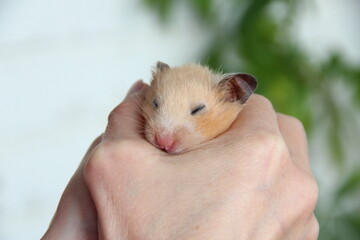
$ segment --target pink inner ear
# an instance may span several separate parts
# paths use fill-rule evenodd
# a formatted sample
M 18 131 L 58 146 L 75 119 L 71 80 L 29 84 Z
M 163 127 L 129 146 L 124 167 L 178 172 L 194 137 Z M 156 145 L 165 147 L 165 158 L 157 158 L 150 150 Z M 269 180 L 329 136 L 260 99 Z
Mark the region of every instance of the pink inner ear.
M 247 101 L 250 96 L 254 91 L 257 85 L 257 83 L 256 79 L 252 76 L 248 74 L 238 73 L 240 74 L 232 74 L 227 76 L 219 82 L 219 87 L 224 90 L 225 90 L 225 95 L 223 99 L 226 101 L 232 102 L 236 102 L 237 101 L 243 104 Z
M 257 86 L 257 82 L 256 78 L 249 74 L 237 74 L 237 76 L 239 76 L 243 82 L 246 82 L 248 86 L 251 89 L 249 89 L 251 92 L 252 93 L 254 92 Z
M 255 82 L 255 88 L 254 85 L 254 81 L 253 81 L 247 77 L 245 79 L 236 77 L 236 82 L 238 83 L 238 87 L 237 89 L 238 95 L 237 97 L 239 102 L 243 104 L 246 102 L 251 95 L 255 89 L 256 85 L 256 79 Z

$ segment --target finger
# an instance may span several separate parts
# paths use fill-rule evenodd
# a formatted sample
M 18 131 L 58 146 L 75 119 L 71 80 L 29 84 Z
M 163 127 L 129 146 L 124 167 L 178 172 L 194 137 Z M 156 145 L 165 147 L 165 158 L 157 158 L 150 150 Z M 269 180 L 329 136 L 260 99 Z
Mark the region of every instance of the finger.
M 280 131 L 283 137 L 288 149 L 290 154 L 296 163 L 301 166 L 308 170 L 310 169 L 308 154 L 308 147 L 306 135 L 304 128 L 301 122 L 297 119 L 293 117 L 282 114 L 277 114 L 278 123 Z
M 92 143 L 88 149 L 80 164 L 78 169 L 77 172 L 80 171 L 82 172 L 84 167 L 85 163 L 88 161 L 89 157 L 93 151 L 100 143 L 103 138 L 103 134 L 102 134 L 96 138 Z
M 312 216 L 309 224 L 307 233 L 305 238 L 303 239 L 310 240 L 314 240 L 318 239 L 319 231 L 320 229 L 318 221 L 314 214 Z
M 296 238 L 297 239 L 310 240 L 314 240 L 318 239 L 319 231 L 319 224 L 317 219 L 313 213 L 308 219 L 299 222 L 297 227 L 292 227 L 292 234 L 299 237 Z M 292 237 L 288 239 L 295 239 L 295 238 L 293 235 Z M 296 233 L 293 232 L 296 231 Z
M 148 85 L 139 80 L 132 86 L 123 102 L 118 105 L 110 114 L 108 118 L 108 124 L 105 133 L 104 138 L 107 139 L 133 137 L 137 138 L 141 136 L 141 132 L 143 127 L 143 120 L 141 112 L 141 106 L 144 100 L 145 93 Z
M 270 101 L 266 98 L 260 95 L 254 94 L 249 99 L 237 118 L 231 128 L 243 129 L 243 130 L 252 132 L 254 131 L 259 132 L 259 130 L 263 130 L 270 133 L 275 134 L 279 134 L 279 132 L 276 113 Z

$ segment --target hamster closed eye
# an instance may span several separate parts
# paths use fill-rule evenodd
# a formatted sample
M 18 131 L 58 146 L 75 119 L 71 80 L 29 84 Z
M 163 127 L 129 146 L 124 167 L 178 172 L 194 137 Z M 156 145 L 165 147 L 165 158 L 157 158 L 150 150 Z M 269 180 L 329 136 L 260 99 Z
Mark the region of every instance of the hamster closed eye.
M 243 73 L 221 74 L 211 72 L 206 66 L 202 66 L 198 64 L 189 64 L 178 67 L 172 67 L 159 61 L 154 69 L 149 91 L 148 89 L 142 108 L 142 112 L 145 120 L 145 138 L 155 146 L 169 153 L 178 153 L 190 150 L 194 148 L 199 144 L 215 137 L 228 129 L 242 109 L 243 105 L 254 91 L 257 85 L 257 81 L 253 76 Z

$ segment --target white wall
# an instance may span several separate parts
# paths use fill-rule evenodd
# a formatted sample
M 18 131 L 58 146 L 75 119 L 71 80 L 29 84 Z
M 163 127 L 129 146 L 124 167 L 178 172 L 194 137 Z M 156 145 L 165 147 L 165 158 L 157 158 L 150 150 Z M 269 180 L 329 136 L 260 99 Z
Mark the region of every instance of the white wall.
M 129 87 L 135 80 L 142 78 L 146 80 L 150 79 L 150 68 L 158 59 L 174 65 L 196 60 L 203 49 L 207 34 L 198 26 L 193 24 L 189 15 L 181 7 L 172 28 L 163 29 L 159 26 L 157 18 L 135 1 L 127 0 L 60 0 L 56 1 L 28 0 L 2 0 L 0 4 L 0 203 L 0 239 L 39 239 L 45 230 L 56 208 L 60 195 L 92 140 L 104 130 L 108 113 L 121 101 Z M 324 23 L 312 15 L 307 15 L 304 24 L 300 26 L 304 43 L 313 42 L 311 38 L 317 35 L 316 25 L 308 22 Z M 351 41 L 359 41 L 358 34 L 348 43 L 348 37 L 337 39 L 329 44 L 339 44 L 347 49 L 353 49 Z M 342 25 L 333 28 L 329 36 L 337 36 L 336 31 L 343 33 Z M 352 14 L 342 13 L 342 17 L 356 16 L 357 12 L 350 8 Z M 326 37 L 322 34 L 318 40 L 319 46 Z M 318 0 L 323 5 L 335 1 Z

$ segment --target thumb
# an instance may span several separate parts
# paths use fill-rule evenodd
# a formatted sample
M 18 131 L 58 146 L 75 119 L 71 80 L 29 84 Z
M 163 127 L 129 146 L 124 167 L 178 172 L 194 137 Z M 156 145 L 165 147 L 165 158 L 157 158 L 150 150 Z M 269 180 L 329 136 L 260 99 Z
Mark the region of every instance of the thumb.
M 139 137 L 142 130 L 144 124 L 141 112 L 141 107 L 143 103 L 145 95 L 148 85 L 142 82 L 142 80 L 138 80 L 130 89 L 122 103 L 119 104 L 110 114 L 108 118 L 108 124 L 104 135 L 104 139 L 109 138 L 113 139 L 116 138 Z

